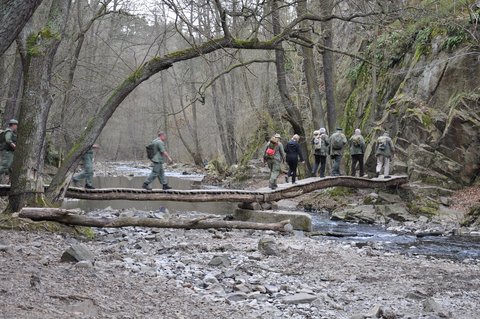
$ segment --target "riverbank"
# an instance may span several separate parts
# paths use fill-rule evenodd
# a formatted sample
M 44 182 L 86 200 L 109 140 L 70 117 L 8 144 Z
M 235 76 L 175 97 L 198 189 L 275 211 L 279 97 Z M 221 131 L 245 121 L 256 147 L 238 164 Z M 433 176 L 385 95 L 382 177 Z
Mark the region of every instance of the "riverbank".
M 478 306 L 480 269 L 480 260 L 468 258 L 461 261 L 392 252 L 375 243 L 359 245 L 355 242 L 344 242 L 325 237 L 309 237 L 301 232 L 283 234 L 259 231 L 150 229 L 130 227 L 121 229 L 95 229 L 95 236 L 91 241 L 64 234 L 0 230 L 0 318 L 293 318 L 454 318 L 467 319 L 480 317 Z M 322 206 L 340 210 L 363 206 L 372 191 L 345 192 L 338 190 L 326 190 L 280 204 L 285 208 L 295 209 L 299 201 L 302 206 L 318 212 Z M 168 212 L 164 210 L 144 212 L 133 209 L 121 210 L 107 208 L 90 213 L 97 217 L 138 216 L 157 218 L 187 218 L 198 217 L 197 212 L 187 215 Z M 88 253 L 82 262 L 61 262 L 65 250 L 80 244 Z M 390 218 L 387 227 L 415 227 L 423 222 L 428 228 L 437 223 L 437 219 L 418 216 L 418 220 L 406 223 Z M 385 205 L 378 198 L 394 198 L 377 191 L 376 206 Z M 447 208 L 455 205 L 454 196 L 449 196 Z M 181 168 L 177 172 L 195 175 L 192 171 Z

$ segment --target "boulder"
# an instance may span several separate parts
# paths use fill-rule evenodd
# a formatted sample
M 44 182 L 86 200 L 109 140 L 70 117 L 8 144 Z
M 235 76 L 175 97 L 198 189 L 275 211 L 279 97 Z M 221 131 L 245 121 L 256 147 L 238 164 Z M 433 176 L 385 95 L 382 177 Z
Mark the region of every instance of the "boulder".
M 317 296 L 315 295 L 304 293 L 299 293 L 297 294 L 283 297 L 281 300 L 282 303 L 287 304 L 297 304 L 310 303 L 317 299 Z
M 371 224 L 375 223 L 378 217 L 374 207 L 370 205 L 361 205 L 356 207 L 347 209 L 346 210 L 336 211 L 332 213 L 331 220 L 337 220 L 349 222 L 355 222 L 362 223 Z
M 278 246 L 274 239 L 272 238 L 266 238 L 264 237 L 259 240 L 258 244 L 258 248 L 259 252 L 265 255 L 270 256 L 277 256 L 279 255 L 279 251 Z
M 61 259 L 62 262 L 71 262 L 90 261 L 94 261 L 95 257 L 94 255 L 85 244 L 75 244 L 70 247 L 62 254 Z

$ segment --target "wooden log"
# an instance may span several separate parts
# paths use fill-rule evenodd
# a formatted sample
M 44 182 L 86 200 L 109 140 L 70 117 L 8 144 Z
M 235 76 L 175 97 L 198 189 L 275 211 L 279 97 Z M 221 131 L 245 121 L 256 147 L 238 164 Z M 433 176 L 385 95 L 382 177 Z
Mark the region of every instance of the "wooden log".
M 103 227 L 116 228 L 132 226 L 144 227 L 167 228 L 201 229 L 216 228 L 249 229 L 282 231 L 286 231 L 290 228 L 286 226 L 291 222 L 287 220 L 276 223 L 260 223 L 236 221 L 214 220 L 207 220 L 204 218 L 199 218 L 192 220 L 168 220 L 152 218 L 127 217 L 117 218 L 98 218 L 80 215 L 75 211 L 56 208 L 35 208 L 25 207 L 18 213 L 18 217 L 23 218 L 28 218 L 35 221 L 53 221 L 69 225 L 96 227 Z

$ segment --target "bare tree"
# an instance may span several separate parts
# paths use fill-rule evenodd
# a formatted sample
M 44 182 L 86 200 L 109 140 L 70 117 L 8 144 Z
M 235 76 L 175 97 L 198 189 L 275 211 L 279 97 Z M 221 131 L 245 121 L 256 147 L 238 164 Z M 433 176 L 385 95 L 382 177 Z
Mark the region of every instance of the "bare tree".
M 42 0 L 2 0 L 0 3 L 0 55 L 2 55 L 16 38 L 37 8 L 42 2 Z

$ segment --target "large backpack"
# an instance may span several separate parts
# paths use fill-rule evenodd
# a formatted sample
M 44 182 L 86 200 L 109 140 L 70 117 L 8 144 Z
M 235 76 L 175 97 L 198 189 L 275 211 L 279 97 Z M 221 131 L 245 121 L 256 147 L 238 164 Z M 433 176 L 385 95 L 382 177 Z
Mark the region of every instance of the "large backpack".
M 343 140 L 341 134 L 333 134 L 331 138 L 331 141 L 332 149 L 336 150 L 340 150 L 342 149 L 344 145 Z
M 314 137 L 314 150 L 320 150 L 322 147 L 322 143 L 325 143 L 323 142 L 321 137 Z
M 7 143 L 6 145 L 5 135 L 7 131 L 8 130 L 0 130 L 0 150 L 6 150 L 8 147 Z
M 149 160 L 153 160 L 153 159 L 155 155 L 155 140 L 153 140 L 153 141 L 146 145 L 146 149 L 147 157 Z
M 387 141 L 385 138 L 382 138 L 378 140 L 378 149 L 382 151 L 386 149 L 386 145 Z
M 354 135 L 352 139 L 352 144 L 357 147 L 361 146 L 361 136 L 359 135 Z
M 264 158 L 264 159 L 269 160 L 269 159 L 273 159 L 275 154 L 276 154 L 276 145 L 272 143 L 269 143 L 265 151 Z

